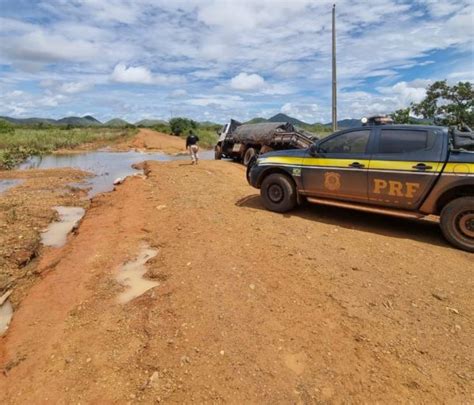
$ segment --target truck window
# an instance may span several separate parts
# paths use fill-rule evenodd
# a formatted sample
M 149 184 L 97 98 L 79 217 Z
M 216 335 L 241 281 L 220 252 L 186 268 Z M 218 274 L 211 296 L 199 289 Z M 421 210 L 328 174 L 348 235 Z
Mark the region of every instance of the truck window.
M 380 136 L 378 154 L 400 154 L 421 151 L 426 151 L 432 149 L 436 139 L 433 133 L 421 130 L 404 130 L 382 129 Z
M 342 134 L 326 141 L 321 143 L 319 147 L 319 150 L 324 153 L 355 154 L 365 154 L 370 135 L 370 130 L 360 130 Z

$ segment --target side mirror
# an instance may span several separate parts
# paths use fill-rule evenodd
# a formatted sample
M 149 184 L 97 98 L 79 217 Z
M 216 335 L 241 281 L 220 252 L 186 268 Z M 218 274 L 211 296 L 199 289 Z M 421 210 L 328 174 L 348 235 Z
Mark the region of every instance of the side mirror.
M 318 154 L 318 147 L 316 143 L 314 143 L 309 147 L 309 151 L 310 155 L 315 156 L 319 155 Z

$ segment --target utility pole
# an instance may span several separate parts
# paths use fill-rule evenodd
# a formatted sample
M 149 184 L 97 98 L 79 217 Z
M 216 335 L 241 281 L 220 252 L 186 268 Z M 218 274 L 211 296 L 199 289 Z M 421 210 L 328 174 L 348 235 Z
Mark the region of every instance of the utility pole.
M 336 22 L 335 11 L 337 5 L 333 4 L 332 15 L 332 128 L 333 132 L 337 131 L 337 86 L 336 65 Z

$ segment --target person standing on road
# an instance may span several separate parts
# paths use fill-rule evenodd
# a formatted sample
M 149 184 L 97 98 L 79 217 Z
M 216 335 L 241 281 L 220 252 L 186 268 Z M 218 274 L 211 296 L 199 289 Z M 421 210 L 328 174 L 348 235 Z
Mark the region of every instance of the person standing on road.
M 198 158 L 199 145 L 198 147 L 199 138 L 196 134 L 195 135 L 191 129 L 188 136 L 186 140 L 186 147 L 189 151 L 192 160 L 192 164 L 197 164 L 199 156 Z

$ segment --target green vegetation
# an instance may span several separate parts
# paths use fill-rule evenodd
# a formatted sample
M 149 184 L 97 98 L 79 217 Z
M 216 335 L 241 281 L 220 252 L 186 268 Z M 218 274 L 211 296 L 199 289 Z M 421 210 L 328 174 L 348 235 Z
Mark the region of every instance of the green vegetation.
M 404 109 L 400 109 L 391 114 L 390 115 L 393 120 L 395 124 L 409 124 L 416 123 L 410 116 L 410 108 L 406 108 Z
M 154 125 L 152 129 L 156 131 L 169 134 L 180 137 L 184 139 L 188 136 L 190 130 L 197 134 L 200 139 L 200 145 L 205 148 L 211 148 L 216 144 L 218 136 L 217 137 L 217 132 L 221 127 L 222 125 L 208 122 L 201 123 L 185 118 L 179 117 L 170 119 L 169 123 L 162 122 Z
M 13 134 L 15 130 L 13 125 L 10 123 L 4 120 L 0 119 L 0 135 Z
M 124 128 L 74 128 L 70 129 L 64 128 L 31 128 L 15 127 L 0 121 L 0 169 L 9 169 L 31 155 L 39 155 L 52 152 L 52 151 L 63 148 L 68 149 L 73 149 L 83 144 L 96 142 L 101 143 L 116 141 L 120 139 L 124 139 L 134 134 L 136 130 Z
M 425 99 L 417 104 L 412 104 L 411 107 L 415 114 L 423 116 L 424 118 L 431 119 L 442 125 L 462 126 L 467 125 L 472 128 L 474 125 L 474 90 L 470 82 L 458 82 L 458 85 L 449 86 L 446 80 L 434 82 L 427 89 Z
M 305 125 L 297 126 L 297 127 L 309 132 L 315 135 L 319 138 L 322 138 L 327 136 L 333 133 L 332 128 L 324 125 L 322 124 L 303 124 Z
M 186 134 L 191 130 L 196 130 L 199 124 L 195 121 L 190 119 L 179 117 L 177 117 L 175 118 L 170 119 L 169 123 L 170 129 L 173 134 L 178 136 Z
M 433 123 L 445 126 L 454 126 L 461 128 L 466 125 L 474 129 L 474 90 L 470 82 L 458 82 L 458 84 L 452 86 L 448 85 L 446 80 L 442 81 L 437 81 L 427 87 L 425 97 L 419 104 L 412 103 L 409 107 L 402 109 L 396 111 L 390 115 L 396 124 L 409 124 L 432 125 Z M 415 118 L 410 115 L 412 113 L 423 117 L 423 119 Z

